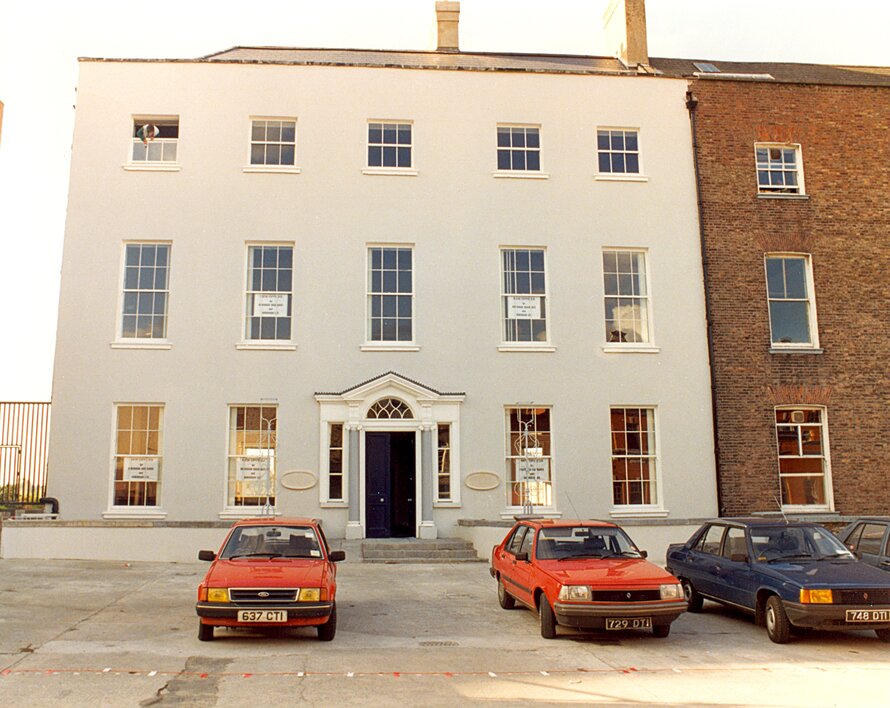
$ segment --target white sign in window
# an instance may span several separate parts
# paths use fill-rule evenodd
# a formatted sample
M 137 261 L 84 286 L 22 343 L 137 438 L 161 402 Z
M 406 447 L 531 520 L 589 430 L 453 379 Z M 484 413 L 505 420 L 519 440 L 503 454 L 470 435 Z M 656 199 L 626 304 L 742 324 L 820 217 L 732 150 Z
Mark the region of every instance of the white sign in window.
M 159 458 L 140 458 L 124 457 L 123 462 L 123 481 L 128 482 L 157 482 L 159 470 Z
M 269 471 L 269 458 L 263 457 L 255 457 L 253 458 L 241 458 L 237 460 L 236 473 L 236 477 L 238 481 L 266 481 Z
M 548 478 L 547 460 L 542 458 L 534 459 L 522 459 L 516 460 L 517 468 L 517 475 L 519 479 L 526 480 L 540 480 Z
M 288 302 L 289 294 L 281 294 L 258 294 L 254 295 L 253 308 L 253 317 L 288 317 Z
M 508 317 L 511 319 L 536 320 L 541 318 L 541 301 L 539 297 L 508 296 Z

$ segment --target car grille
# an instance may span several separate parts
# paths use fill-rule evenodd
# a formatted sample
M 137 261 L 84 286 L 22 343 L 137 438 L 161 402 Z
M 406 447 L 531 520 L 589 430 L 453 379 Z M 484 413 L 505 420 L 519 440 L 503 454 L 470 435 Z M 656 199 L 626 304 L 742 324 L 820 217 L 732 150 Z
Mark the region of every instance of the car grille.
M 294 602 L 300 589 L 288 588 L 254 588 L 249 589 L 230 589 L 230 601 L 244 604 L 251 603 L 261 604 L 270 603 Z
M 839 600 L 835 600 L 840 604 L 853 605 L 873 605 L 890 604 L 890 590 L 843 590 L 839 591 Z
M 648 602 L 660 600 L 660 590 L 596 590 L 592 589 L 592 601 L 597 602 Z

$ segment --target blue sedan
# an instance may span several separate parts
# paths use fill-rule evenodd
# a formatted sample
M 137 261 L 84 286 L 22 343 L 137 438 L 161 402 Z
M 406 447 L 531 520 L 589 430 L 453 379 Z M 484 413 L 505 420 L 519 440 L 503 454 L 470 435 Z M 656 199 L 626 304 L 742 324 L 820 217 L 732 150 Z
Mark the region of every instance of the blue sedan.
M 873 630 L 882 641 L 890 642 L 890 575 L 861 562 L 831 533 L 820 525 L 804 522 L 788 522 L 757 518 L 715 519 L 705 524 L 684 544 L 673 544 L 667 550 L 667 569 L 682 582 L 690 613 L 700 611 L 705 598 L 753 613 L 757 624 L 765 624 L 769 638 L 777 644 L 789 641 L 792 627 L 838 630 L 848 629 Z

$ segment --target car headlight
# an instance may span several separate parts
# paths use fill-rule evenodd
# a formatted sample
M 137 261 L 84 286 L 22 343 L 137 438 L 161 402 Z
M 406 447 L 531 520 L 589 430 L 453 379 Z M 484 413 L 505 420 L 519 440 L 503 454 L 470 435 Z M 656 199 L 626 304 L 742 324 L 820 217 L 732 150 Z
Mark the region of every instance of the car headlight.
M 321 595 L 321 588 L 302 588 L 299 592 L 298 601 L 303 602 L 319 602 Z
M 833 604 L 833 595 L 831 589 L 808 589 L 804 588 L 800 590 L 800 602 L 810 604 Z
M 559 600 L 578 601 L 591 601 L 591 591 L 589 586 L 568 585 L 561 587 L 558 597 Z
M 227 588 L 207 588 L 207 600 L 210 602 L 221 602 L 225 603 L 229 602 L 229 594 Z
M 660 600 L 675 600 L 684 599 L 684 593 L 681 584 L 664 584 L 660 586 Z

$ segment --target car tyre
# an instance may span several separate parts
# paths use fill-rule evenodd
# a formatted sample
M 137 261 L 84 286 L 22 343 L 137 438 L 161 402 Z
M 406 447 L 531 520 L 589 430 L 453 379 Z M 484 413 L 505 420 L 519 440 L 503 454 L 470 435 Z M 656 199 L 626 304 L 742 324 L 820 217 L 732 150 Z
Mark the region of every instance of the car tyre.
M 204 624 L 203 622 L 199 622 L 198 637 L 199 641 L 212 641 L 214 638 L 214 628 L 212 625 Z
M 334 639 L 336 631 L 337 622 L 336 603 L 333 604 L 331 613 L 327 622 L 317 626 L 318 639 L 321 641 L 330 641 Z
M 506 590 L 501 579 L 498 577 L 498 601 L 501 608 L 507 610 L 515 609 L 515 600 Z
M 556 636 L 556 620 L 552 609 L 545 595 L 542 593 L 539 600 L 539 615 L 541 636 L 546 639 L 554 639 Z
M 791 625 L 783 606 L 781 599 L 776 595 L 772 595 L 767 599 L 765 614 L 765 623 L 768 635 L 771 641 L 779 644 L 788 643 L 791 633 Z
M 880 629 L 875 630 L 877 636 L 881 641 L 886 642 L 890 642 L 890 629 L 886 628 Z
M 683 579 L 681 582 L 685 598 L 688 604 L 688 612 L 697 613 L 701 611 L 703 606 L 703 597 L 696 591 L 691 582 L 687 579 Z
M 658 638 L 666 638 L 670 634 L 671 624 L 665 624 L 663 625 L 655 625 L 652 627 L 653 635 Z

